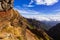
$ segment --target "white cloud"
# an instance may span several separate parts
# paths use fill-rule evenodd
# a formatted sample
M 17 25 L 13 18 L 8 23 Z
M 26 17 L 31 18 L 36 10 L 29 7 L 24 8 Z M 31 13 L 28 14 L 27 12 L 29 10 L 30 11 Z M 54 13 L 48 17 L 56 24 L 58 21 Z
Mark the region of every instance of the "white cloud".
M 31 0 L 29 4 L 30 5 L 35 1 L 33 0 Z
M 27 9 L 22 9 L 24 10 L 15 8 L 13 9 L 19 10 L 17 11 L 23 15 L 36 15 L 40 13 L 41 14 L 40 12 L 35 11 Z
M 59 11 L 54 14 L 47 14 L 47 15 L 44 13 L 38 12 L 33 10 L 27 9 L 28 10 L 24 9 L 23 10 L 21 9 L 14 8 L 17 10 L 18 10 L 19 13 L 21 13 L 21 15 L 27 18 L 30 18 L 42 21 L 60 21 L 60 12 Z
M 22 6 L 27 7 L 33 7 L 35 6 L 30 4 L 28 5 L 25 4 Z
M 23 15 L 24 17 L 29 18 L 30 18 L 42 21 L 60 21 L 60 15 L 44 15 L 40 14 L 42 15 Z
M 33 7 L 36 6 L 31 4 L 35 1 L 34 0 L 30 0 L 29 4 L 27 5 L 28 4 L 23 4 L 24 7 Z
M 28 5 L 25 4 L 22 6 L 27 7 L 33 7 L 36 6 L 32 4 L 35 3 L 37 5 L 47 5 L 48 6 L 53 5 L 59 1 L 60 0 L 31 0 Z
M 43 0 L 35 0 L 37 5 L 44 4 L 45 4 L 45 1 Z
M 60 15 L 59 14 L 53 15 L 54 14 L 49 15 L 43 14 L 45 15 L 41 14 L 36 13 L 38 12 L 34 13 L 36 12 L 31 13 L 31 12 L 28 14 L 29 13 L 25 14 L 27 13 L 23 14 L 21 13 L 24 11 L 20 12 L 22 15 L 23 16 L 27 18 L 30 18 L 42 21 L 60 21 Z
M 52 5 L 58 2 L 59 0 L 30 0 L 32 1 L 28 4 L 30 5 L 35 1 L 35 4 L 38 5 Z
M 45 5 L 52 5 L 58 2 L 58 0 L 45 0 Z

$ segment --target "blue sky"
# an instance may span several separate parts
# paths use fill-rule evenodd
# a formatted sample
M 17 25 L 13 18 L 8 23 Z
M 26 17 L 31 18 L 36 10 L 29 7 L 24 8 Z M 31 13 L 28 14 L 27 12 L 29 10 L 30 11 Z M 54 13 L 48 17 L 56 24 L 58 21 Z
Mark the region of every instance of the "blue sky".
M 28 17 L 31 18 L 29 17 L 34 18 L 41 20 L 40 19 L 46 20 L 44 19 L 48 20 L 55 19 L 53 20 L 58 20 L 58 17 L 60 21 L 60 0 L 15 0 L 14 3 L 14 8 L 20 12 L 22 16 L 23 15 L 24 17 Z M 43 18 L 42 19 L 42 17 L 43 17 Z M 53 17 L 54 17 L 54 18 L 53 19 Z

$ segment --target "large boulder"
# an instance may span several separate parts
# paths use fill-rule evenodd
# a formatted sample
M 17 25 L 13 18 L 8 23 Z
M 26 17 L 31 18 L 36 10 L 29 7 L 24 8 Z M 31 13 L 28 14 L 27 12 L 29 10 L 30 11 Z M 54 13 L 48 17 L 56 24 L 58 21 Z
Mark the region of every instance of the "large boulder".
M 15 0 L 0 0 L 0 11 L 6 11 L 12 8 L 13 6 L 13 1 Z

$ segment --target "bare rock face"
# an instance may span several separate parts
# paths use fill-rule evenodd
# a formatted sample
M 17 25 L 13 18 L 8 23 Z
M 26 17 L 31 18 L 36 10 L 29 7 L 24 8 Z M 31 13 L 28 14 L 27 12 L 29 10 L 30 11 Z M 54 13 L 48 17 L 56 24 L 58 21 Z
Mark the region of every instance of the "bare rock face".
M 15 0 L 0 0 L 0 11 L 6 11 L 12 8 L 13 6 L 13 1 Z

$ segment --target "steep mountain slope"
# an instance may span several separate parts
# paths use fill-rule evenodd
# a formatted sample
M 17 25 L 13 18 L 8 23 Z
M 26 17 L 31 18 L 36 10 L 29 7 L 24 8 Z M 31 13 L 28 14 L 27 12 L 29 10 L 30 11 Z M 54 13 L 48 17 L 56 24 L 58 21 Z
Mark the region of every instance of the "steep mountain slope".
M 12 4 L 13 6 L 13 0 L 0 0 L 1 1 L 0 4 L 1 9 L 0 10 L 0 40 L 54 40 L 46 34 L 44 30 L 40 28 L 41 29 L 34 28 L 34 25 L 30 24 L 30 22 L 28 22 L 28 20 L 21 16 L 17 11 L 13 9 Z M 36 24 L 35 26 L 37 27 Z
M 34 25 L 31 26 L 31 24 L 29 24 L 29 22 L 16 11 L 14 9 L 10 9 L 12 10 L 9 10 L 5 12 L 0 12 L 1 15 L 0 16 L 1 20 L 0 18 L 0 39 L 3 40 L 21 40 L 19 39 L 24 40 L 52 40 L 52 38 L 47 35 L 44 31 L 45 30 L 39 29 L 40 30 L 34 29 Z M 5 13 L 6 13 L 6 14 L 5 15 Z M 2 15 L 3 15 L 3 16 L 2 17 Z
M 60 23 L 57 24 L 48 31 L 48 34 L 53 38 L 55 39 L 53 40 L 60 40 Z

